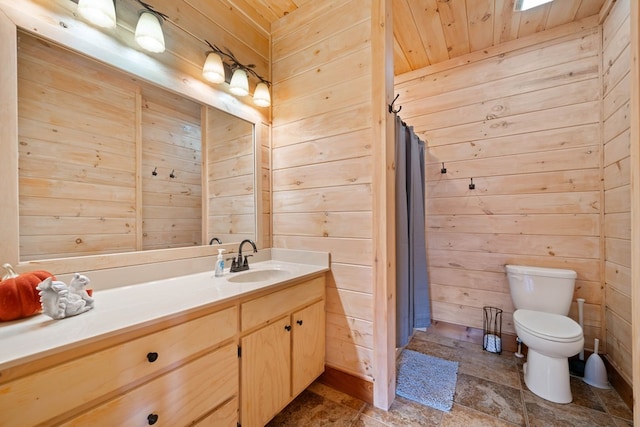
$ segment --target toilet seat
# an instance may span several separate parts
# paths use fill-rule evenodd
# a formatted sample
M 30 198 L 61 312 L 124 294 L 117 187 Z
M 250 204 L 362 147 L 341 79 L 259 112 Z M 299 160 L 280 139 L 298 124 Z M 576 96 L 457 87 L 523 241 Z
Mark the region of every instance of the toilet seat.
M 561 343 L 570 343 L 583 339 L 583 331 L 579 324 L 570 318 L 562 315 L 531 310 L 521 309 L 513 312 L 513 320 L 521 329 L 532 335 L 549 341 Z

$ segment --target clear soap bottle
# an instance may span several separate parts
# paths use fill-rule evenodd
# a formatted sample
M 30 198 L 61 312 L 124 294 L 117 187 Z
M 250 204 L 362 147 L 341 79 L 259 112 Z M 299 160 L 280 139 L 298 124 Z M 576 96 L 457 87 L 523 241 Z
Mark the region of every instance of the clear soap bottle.
M 223 276 L 224 268 L 224 262 L 223 253 L 226 249 L 218 249 L 218 254 L 215 266 L 215 277 L 221 277 Z

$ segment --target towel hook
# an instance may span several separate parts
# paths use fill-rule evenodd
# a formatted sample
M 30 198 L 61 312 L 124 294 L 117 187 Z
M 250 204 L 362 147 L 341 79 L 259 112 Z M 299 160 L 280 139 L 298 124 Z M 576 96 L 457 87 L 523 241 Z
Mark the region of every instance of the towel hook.
M 444 162 L 442 162 L 442 166 L 441 171 L 440 169 L 441 174 L 446 174 L 447 172 L 447 168 L 446 170 Z
M 470 180 L 469 188 L 470 190 L 474 190 L 475 188 L 475 184 L 473 182 L 473 178 L 470 178 L 471 182 Z
M 157 168 L 156 166 L 152 172 L 152 174 L 153 176 L 157 176 L 158 175 Z
M 176 178 L 175 171 L 176 170 L 172 170 L 169 176 L 171 178 Z
M 402 106 L 401 106 L 396 110 L 393 109 L 394 105 L 400 94 L 397 94 L 392 102 L 388 107 L 389 107 L 389 112 L 392 113 L 396 114 L 400 112 L 402 108 Z

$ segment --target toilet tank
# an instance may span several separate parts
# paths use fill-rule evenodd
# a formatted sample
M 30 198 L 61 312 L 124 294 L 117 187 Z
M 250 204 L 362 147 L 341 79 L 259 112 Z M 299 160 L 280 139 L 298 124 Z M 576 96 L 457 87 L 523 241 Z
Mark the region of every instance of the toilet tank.
M 569 312 L 573 296 L 577 274 L 574 270 L 515 265 L 505 265 L 512 299 L 515 309 L 526 309 L 558 314 L 566 316 Z

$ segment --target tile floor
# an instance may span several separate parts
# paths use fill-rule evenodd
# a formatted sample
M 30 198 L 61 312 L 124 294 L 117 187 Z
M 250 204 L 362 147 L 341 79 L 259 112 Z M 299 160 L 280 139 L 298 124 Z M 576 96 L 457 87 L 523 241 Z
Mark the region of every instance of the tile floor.
M 396 426 L 531 426 L 632 426 L 632 413 L 614 390 L 605 390 L 592 387 L 584 383 L 580 378 L 571 377 L 571 385 L 574 401 L 566 405 L 555 404 L 539 398 L 528 390 L 524 384 L 522 369 L 522 360 L 514 357 L 513 353 L 505 352 L 501 355 L 486 352 L 478 345 L 446 338 L 427 332 L 417 332 L 407 347 L 412 350 L 459 362 L 458 376 L 453 408 L 449 414 L 397 397 L 388 413 L 317 382 L 313 384 L 271 421 L 267 426 L 318 426 L 373 427 Z

